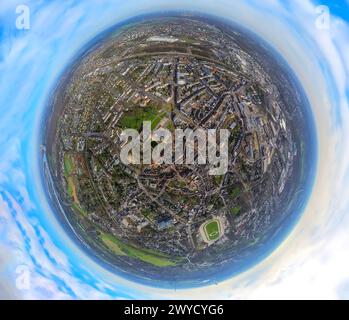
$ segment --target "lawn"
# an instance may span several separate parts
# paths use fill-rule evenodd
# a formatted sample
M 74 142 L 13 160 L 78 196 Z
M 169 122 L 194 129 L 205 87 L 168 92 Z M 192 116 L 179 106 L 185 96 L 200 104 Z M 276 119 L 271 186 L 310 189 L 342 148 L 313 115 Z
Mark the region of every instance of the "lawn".
M 126 244 L 121 241 L 112 235 L 103 233 L 102 232 L 101 239 L 106 246 L 113 252 L 118 255 L 126 255 L 132 258 L 135 258 L 153 265 L 161 267 L 170 266 L 175 266 L 179 262 L 178 258 L 171 259 L 166 255 L 152 250 L 139 248 L 135 247 L 136 246 Z
M 100 237 L 103 242 L 111 251 L 117 255 L 127 255 L 121 249 L 117 241 L 114 240 L 114 237 L 108 234 L 102 234 Z
M 73 177 L 69 176 L 68 178 L 67 176 L 67 191 L 69 195 L 73 200 L 73 201 L 77 203 L 78 201 L 76 190 Z
M 65 154 L 64 159 L 64 172 L 67 183 L 67 191 L 69 195 L 73 199 L 74 203 L 79 204 L 76 188 L 73 176 L 74 172 L 74 165 L 73 160 L 71 156 L 67 154 Z
M 137 108 L 129 112 L 121 118 L 120 123 L 121 127 L 124 129 L 134 129 L 138 131 L 140 131 L 143 123 L 145 121 L 151 121 L 151 125 L 152 131 L 157 126 L 162 119 L 166 113 L 162 110 L 160 111 L 153 107 L 145 107 L 143 108 Z
M 214 220 L 210 222 L 208 222 L 205 226 L 205 231 L 208 238 L 211 241 L 218 239 L 220 234 L 220 230 L 218 221 Z
M 65 174 L 66 176 L 70 176 L 73 172 L 74 167 L 73 162 L 71 156 L 66 154 L 64 157 L 64 164 Z
M 72 207 L 74 210 L 75 211 L 85 217 L 87 217 L 87 213 L 78 203 L 74 202 L 72 205 Z

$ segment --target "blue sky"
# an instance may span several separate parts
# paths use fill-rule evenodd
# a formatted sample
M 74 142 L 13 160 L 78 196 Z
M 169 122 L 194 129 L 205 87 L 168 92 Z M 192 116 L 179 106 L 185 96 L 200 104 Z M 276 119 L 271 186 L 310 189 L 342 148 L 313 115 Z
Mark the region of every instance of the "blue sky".
M 348 8 L 348 1 L 346 0 L 336 0 L 338 1 L 325 0 L 323 1 L 319 0 L 315 2 L 320 5 L 327 5 L 330 9 L 333 15 L 334 15 L 348 19 L 349 15 Z
M 315 25 L 317 3 L 305 0 L 284 1 L 278 0 L 257 1 L 201 0 L 190 1 L 151 0 L 111 1 L 43 0 L 23 1 L 31 8 L 31 29 L 19 31 L 15 28 L 15 8 L 21 1 L 5 0 L 0 3 L 0 104 L 1 111 L 0 162 L 0 293 L 5 297 L 62 299 L 91 298 L 234 298 L 349 298 L 349 270 L 347 229 L 349 225 L 348 181 L 349 173 L 348 131 L 349 119 L 348 109 L 349 39 L 349 4 L 345 1 L 321 1 L 329 4 L 332 14 L 330 30 L 318 30 Z M 250 270 L 223 283 L 208 287 L 206 291 L 194 289 L 177 292 L 171 290 L 156 290 L 127 281 L 108 272 L 87 257 L 67 236 L 55 219 L 45 198 L 38 174 L 38 142 L 40 123 L 46 102 L 58 77 L 79 49 L 96 35 L 116 23 L 135 15 L 157 11 L 161 9 L 191 9 L 224 17 L 242 24 L 270 43 L 287 61 L 301 82 L 310 102 L 316 122 L 319 144 L 319 167 L 313 194 L 302 218 L 293 231 L 272 255 Z M 29 277 L 29 288 L 23 288 L 20 282 L 23 269 Z

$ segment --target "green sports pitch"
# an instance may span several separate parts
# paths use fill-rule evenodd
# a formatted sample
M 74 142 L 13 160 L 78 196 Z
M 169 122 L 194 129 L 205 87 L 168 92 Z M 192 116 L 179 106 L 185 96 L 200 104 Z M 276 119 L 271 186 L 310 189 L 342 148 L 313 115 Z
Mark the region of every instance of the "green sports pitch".
M 204 227 L 204 231 L 206 236 L 209 241 L 213 241 L 219 238 L 220 236 L 220 225 L 218 220 L 212 220 L 208 222 L 207 222 Z

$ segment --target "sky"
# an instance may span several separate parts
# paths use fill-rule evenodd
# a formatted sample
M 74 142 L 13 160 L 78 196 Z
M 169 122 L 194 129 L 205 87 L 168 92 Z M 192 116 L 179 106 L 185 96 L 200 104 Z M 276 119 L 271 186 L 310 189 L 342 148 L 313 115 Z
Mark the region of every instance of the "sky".
M 167 299 L 184 298 L 259 299 L 308 298 L 349 299 L 349 189 L 349 140 L 348 84 L 349 64 L 349 1 L 273 0 L 258 1 L 202 0 L 131 0 L 127 1 L 101 0 L 78 1 L 74 0 L 19 0 L 3 0 L 0 5 L 0 130 L 0 287 L 0 298 L 43 299 Z M 173 290 L 155 289 L 125 280 L 111 273 L 93 261 L 72 242 L 55 218 L 45 196 L 38 168 L 40 126 L 47 101 L 59 77 L 76 53 L 95 36 L 118 22 L 140 14 L 179 9 L 209 13 L 241 24 L 260 36 L 284 57 L 300 81 L 309 100 L 316 124 L 319 153 L 316 179 L 311 197 L 299 222 L 290 234 L 273 253 L 257 265 L 247 271 L 221 283 L 200 289 Z M 16 6 L 25 4 L 30 8 L 30 29 L 16 29 Z M 318 5 L 327 5 L 331 13 L 329 23 L 320 19 Z

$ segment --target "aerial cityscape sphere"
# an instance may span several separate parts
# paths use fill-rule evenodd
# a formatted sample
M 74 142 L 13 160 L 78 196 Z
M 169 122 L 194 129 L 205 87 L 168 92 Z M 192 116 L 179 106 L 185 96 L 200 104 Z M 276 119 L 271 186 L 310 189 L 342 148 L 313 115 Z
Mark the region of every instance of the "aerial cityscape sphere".
M 212 17 L 191 15 L 149 16 L 126 22 L 103 35 L 87 46 L 61 78 L 51 100 L 47 117 L 43 146 L 44 159 L 43 170 L 49 197 L 58 217 L 68 232 L 91 256 L 107 268 L 133 280 L 153 285 L 160 283 L 197 286 L 220 281 L 255 264 L 277 246 L 277 240 L 289 231 L 299 216 L 306 202 L 313 156 L 313 128 L 307 100 L 295 77 L 281 58 L 260 39 L 240 27 Z M 211 164 L 195 163 L 123 163 L 119 157 L 124 143 L 119 139 L 123 130 L 132 129 L 142 134 L 145 122 L 151 122 L 151 130 L 165 129 L 172 133 L 180 129 L 229 130 L 227 171 L 218 175 L 210 175 Z M 151 141 L 152 151 L 157 150 L 158 142 Z M 201 147 L 199 142 L 194 146 L 197 153 Z

